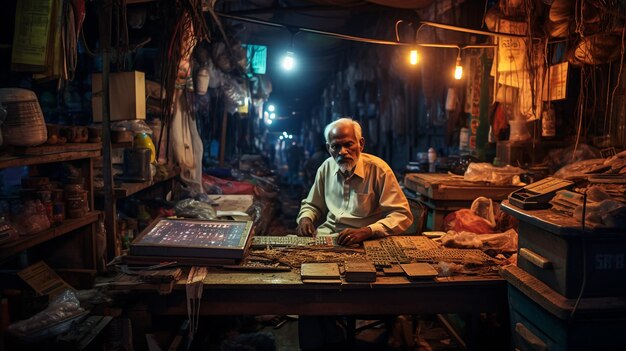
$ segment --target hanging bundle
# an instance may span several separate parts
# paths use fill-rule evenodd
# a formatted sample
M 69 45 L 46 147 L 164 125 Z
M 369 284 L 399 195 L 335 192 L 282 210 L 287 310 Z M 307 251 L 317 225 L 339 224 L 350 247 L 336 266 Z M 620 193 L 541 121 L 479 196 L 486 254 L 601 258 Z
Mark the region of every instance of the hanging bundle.
M 579 66 L 584 64 L 591 65 L 596 65 L 608 63 L 614 61 L 620 57 L 621 39 L 621 33 L 600 33 L 581 38 L 576 45 L 569 51 L 568 61 L 573 64 Z

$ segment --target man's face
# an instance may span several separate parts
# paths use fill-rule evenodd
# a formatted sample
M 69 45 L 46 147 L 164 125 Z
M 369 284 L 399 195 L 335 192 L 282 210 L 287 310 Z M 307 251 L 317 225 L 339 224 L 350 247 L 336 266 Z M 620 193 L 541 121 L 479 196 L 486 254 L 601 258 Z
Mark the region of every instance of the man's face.
M 330 154 L 338 164 L 342 172 L 351 171 L 355 166 L 359 158 L 364 146 L 364 138 L 357 139 L 352 126 L 346 125 L 341 125 L 334 128 L 330 131 L 327 147 Z

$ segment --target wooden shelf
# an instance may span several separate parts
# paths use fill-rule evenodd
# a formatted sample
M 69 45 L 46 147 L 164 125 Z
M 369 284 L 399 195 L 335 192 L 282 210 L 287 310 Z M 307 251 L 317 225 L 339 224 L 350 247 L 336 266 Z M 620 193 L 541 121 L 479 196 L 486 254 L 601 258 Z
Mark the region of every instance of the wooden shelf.
M 80 151 L 64 151 L 61 149 L 57 149 L 60 151 L 47 154 L 25 156 L 21 155 L 0 156 L 0 168 L 6 168 L 26 166 L 40 164 L 69 161 L 90 158 L 99 157 L 101 154 L 101 144 L 95 144 L 98 145 L 97 149 Z
M 38 233 L 21 238 L 18 240 L 10 242 L 4 245 L 0 246 L 0 262 L 17 253 L 52 239 L 63 235 L 97 221 L 100 211 L 91 211 L 81 218 L 73 219 L 67 219 L 61 224 Z
M 111 147 L 112 149 L 123 148 L 132 148 L 133 146 L 133 141 L 128 141 L 130 142 L 125 142 L 111 143 Z
M 174 178 L 177 174 L 170 174 L 167 178 L 157 181 L 140 182 L 132 183 L 122 183 L 121 185 L 114 188 L 114 196 L 119 199 L 127 197 L 151 187 L 155 185 L 161 184 Z M 95 195 L 99 197 L 104 197 L 102 188 L 95 191 Z

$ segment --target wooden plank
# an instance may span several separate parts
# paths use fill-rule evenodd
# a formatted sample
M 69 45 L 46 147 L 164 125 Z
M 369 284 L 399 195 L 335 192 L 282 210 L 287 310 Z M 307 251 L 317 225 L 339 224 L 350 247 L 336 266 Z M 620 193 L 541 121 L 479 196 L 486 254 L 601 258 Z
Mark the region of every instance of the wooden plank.
M 103 147 L 101 143 L 68 143 L 60 145 L 44 145 L 33 147 L 15 147 L 13 152 L 17 155 L 24 156 L 36 156 L 61 153 L 67 152 L 90 151 L 99 150 Z
M 115 149 L 120 148 L 132 148 L 133 146 L 133 141 L 128 141 L 130 142 L 123 142 L 111 143 L 111 148 Z
M 4 245 L 0 246 L 0 261 L 10 257 L 15 254 L 22 251 L 52 239 L 63 235 L 80 228 L 88 224 L 93 223 L 98 220 L 99 211 L 91 211 L 83 217 L 75 219 L 67 219 L 60 225 L 32 235 L 26 236 L 18 240 L 9 242 Z
M 96 157 L 100 156 L 100 150 L 85 151 L 65 152 L 35 156 L 17 156 L 13 155 L 0 157 L 0 168 L 6 168 L 26 166 L 49 163 L 62 162 Z
M 131 183 L 126 182 L 114 188 L 114 194 L 115 198 L 124 198 L 130 196 L 134 194 L 142 191 L 153 186 L 162 184 L 173 179 L 177 174 L 171 174 L 165 179 L 154 182 L 154 181 Z M 103 193 L 102 189 L 98 189 L 95 194 L 97 196 L 102 197 Z

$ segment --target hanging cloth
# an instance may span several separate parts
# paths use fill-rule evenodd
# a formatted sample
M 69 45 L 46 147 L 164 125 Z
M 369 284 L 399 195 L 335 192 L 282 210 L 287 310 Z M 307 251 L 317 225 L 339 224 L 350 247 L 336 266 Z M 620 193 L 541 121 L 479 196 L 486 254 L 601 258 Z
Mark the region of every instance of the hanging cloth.
M 202 166 L 203 144 L 197 129 L 195 120 L 189 110 L 191 110 L 186 97 L 182 89 L 175 90 L 174 113 L 172 118 L 170 135 L 171 139 L 170 148 L 175 162 L 179 164 L 181 171 L 181 179 L 197 193 L 204 193 L 202 185 Z

